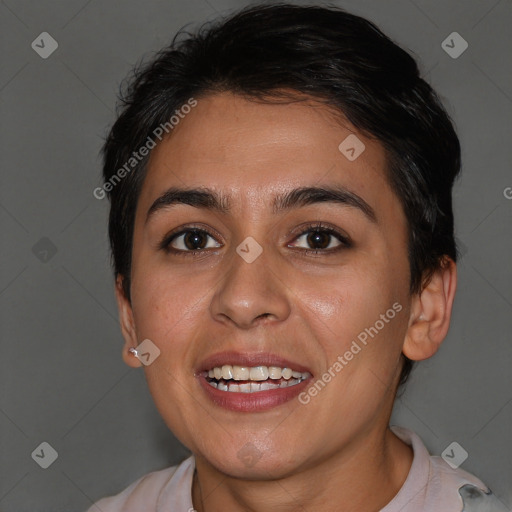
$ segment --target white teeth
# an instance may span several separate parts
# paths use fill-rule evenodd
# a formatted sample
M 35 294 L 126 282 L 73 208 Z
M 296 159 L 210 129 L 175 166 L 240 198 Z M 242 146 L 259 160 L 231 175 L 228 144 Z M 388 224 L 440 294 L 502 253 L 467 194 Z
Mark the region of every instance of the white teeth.
M 260 386 L 261 386 L 260 384 L 253 382 L 250 383 L 251 392 L 257 392 L 261 390 Z
M 242 367 L 236 365 L 232 367 L 233 380 L 249 380 L 250 371 L 248 367 Z
M 209 380 L 207 380 L 208 384 L 221 391 L 244 393 L 251 393 L 293 386 L 311 377 L 310 372 L 301 372 L 286 368 L 261 366 L 251 367 L 245 367 L 234 365 L 224 365 L 210 369 L 207 373 Z
M 291 378 L 293 379 L 282 381 L 280 387 L 290 387 L 295 385 L 301 382 L 301 379 L 297 379 Z
M 266 381 L 259 384 L 261 392 L 262 391 L 271 389 L 275 389 L 279 387 L 279 384 L 271 382 L 272 381 Z
M 269 377 L 272 379 L 280 379 L 282 376 L 281 368 L 279 367 L 278 367 L 273 366 L 269 367 Z
M 293 373 L 291 369 L 289 368 L 283 368 L 282 371 L 282 377 L 287 380 L 291 378 Z
M 232 369 L 233 368 L 229 365 L 225 365 L 223 366 L 222 367 L 222 378 L 226 380 L 231 379 L 233 378 Z
M 251 391 L 251 383 L 241 383 L 243 384 L 239 384 L 239 392 L 246 393 L 250 393 Z
M 207 380 L 208 384 L 221 391 L 244 393 L 251 393 L 293 386 L 311 377 L 310 372 L 301 372 L 287 368 L 282 368 L 274 366 L 264 366 L 248 367 L 226 364 L 208 370 L 207 375 L 209 380 Z
M 240 392 L 240 385 L 235 383 L 229 383 L 228 386 L 228 391 L 233 392 Z
M 287 368 L 282 368 L 274 366 L 269 367 L 265 366 L 247 367 L 228 364 L 213 368 L 208 371 L 208 378 L 219 380 L 224 379 L 224 380 L 245 381 L 247 380 L 254 381 L 278 380 L 283 379 L 287 380 L 294 379 L 303 380 L 311 376 L 308 372 L 301 372 Z
M 264 366 L 257 366 L 259 367 L 254 367 L 250 369 L 250 374 L 249 379 L 253 381 L 260 381 L 267 380 L 269 373 L 268 368 Z
M 217 382 L 215 381 L 207 382 L 213 387 L 222 391 L 248 393 L 252 393 L 274 389 L 289 387 L 299 384 L 302 380 L 293 378 L 289 380 L 283 380 L 280 382 L 273 382 L 270 380 L 262 382 L 248 382 L 239 384 L 232 382 L 227 383 L 224 381 Z

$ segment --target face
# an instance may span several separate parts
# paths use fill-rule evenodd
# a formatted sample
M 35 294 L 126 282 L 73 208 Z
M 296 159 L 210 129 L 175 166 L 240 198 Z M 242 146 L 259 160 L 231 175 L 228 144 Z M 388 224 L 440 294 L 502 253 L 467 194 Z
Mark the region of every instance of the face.
M 198 456 L 225 474 L 249 477 L 282 476 L 315 464 L 388 424 L 410 305 L 406 218 L 385 177 L 386 160 L 382 145 L 359 134 L 348 122 L 342 123 L 323 107 L 315 103 L 261 104 L 224 93 L 199 99 L 197 105 L 152 152 L 137 208 L 134 230 L 131 295 L 126 343 L 135 345 L 148 338 L 160 349 L 160 356 L 145 368 L 148 385 L 163 419 L 178 438 Z M 358 157 L 359 146 L 339 144 L 355 134 L 365 149 Z M 182 193 L 199 188 L 204 195 Z

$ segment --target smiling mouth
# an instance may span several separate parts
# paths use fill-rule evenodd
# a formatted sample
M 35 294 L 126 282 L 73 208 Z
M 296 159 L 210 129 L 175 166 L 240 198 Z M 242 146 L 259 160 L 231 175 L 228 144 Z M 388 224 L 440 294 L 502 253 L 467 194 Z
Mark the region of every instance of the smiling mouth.
M 311 377 L 310 372 L 301 372 L 293 370 L 291 368 L 272 366 L 258 366 L 252 367 L 233 365 L 216 366 L 205 373 L 205 378 L 208 385 L 221 391 L 240 393 L 253 393 L 282 388 L 292 387 Z

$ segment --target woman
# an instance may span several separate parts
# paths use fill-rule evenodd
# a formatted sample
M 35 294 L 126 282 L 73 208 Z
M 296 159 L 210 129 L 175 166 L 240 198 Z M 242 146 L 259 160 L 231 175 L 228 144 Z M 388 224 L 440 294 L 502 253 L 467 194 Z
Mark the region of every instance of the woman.
M 116 291 L 125 343 L 123 358 L 130 367 L 144 366 L 148 385 L 158 409 L 169 428 L 194 455 L 180 465 L 143 476 L 118 495 L 100 501 L 91 511 L 219 510 L 428 511 L 506 510 L 478 478 L 429 454 L 419 437 L 408 429 L 388 426 L 397 389 L 404 384 L 414 362 L 433 356 L 448 332 L 457 279 L 451 189 L 460 168 L 460 145 L 449 118 L 431 87 L 419 77 L 417 63 L 370 22 L 341 10 L 280 4 L 248 8 L 224 21 L 176 41 L 138 71 L 104 147 L 104 184 L 94 195 L 108 194 L 111 204 L 109 228 L 116 278 Z

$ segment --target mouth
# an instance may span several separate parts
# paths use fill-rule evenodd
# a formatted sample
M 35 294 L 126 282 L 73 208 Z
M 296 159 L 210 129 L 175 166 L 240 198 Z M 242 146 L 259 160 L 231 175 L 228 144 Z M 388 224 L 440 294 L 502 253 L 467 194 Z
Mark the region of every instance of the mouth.
M 221 366 L 217 366 L 209 370 L 205 376 L 207 383 L 212 387 L 224 392 L 247 393 L 257 393 L 270 390 L 281 389 L 294 386 L 311 377 L 311 373 L 297 371 L 287 367 L 269 366 L 256 366 L 250 367 L 235 365 L 225 365 Z
M 226 409 L 241 412 L 256 412 L 270 409 L 289 401 L 298 395 L 312 377 L 311 372 L 303 366 L 270 354 L 242 354 L 232 352 L 215 355 L 204 362 L 196 375 L 206 395 L 214 404 Z

